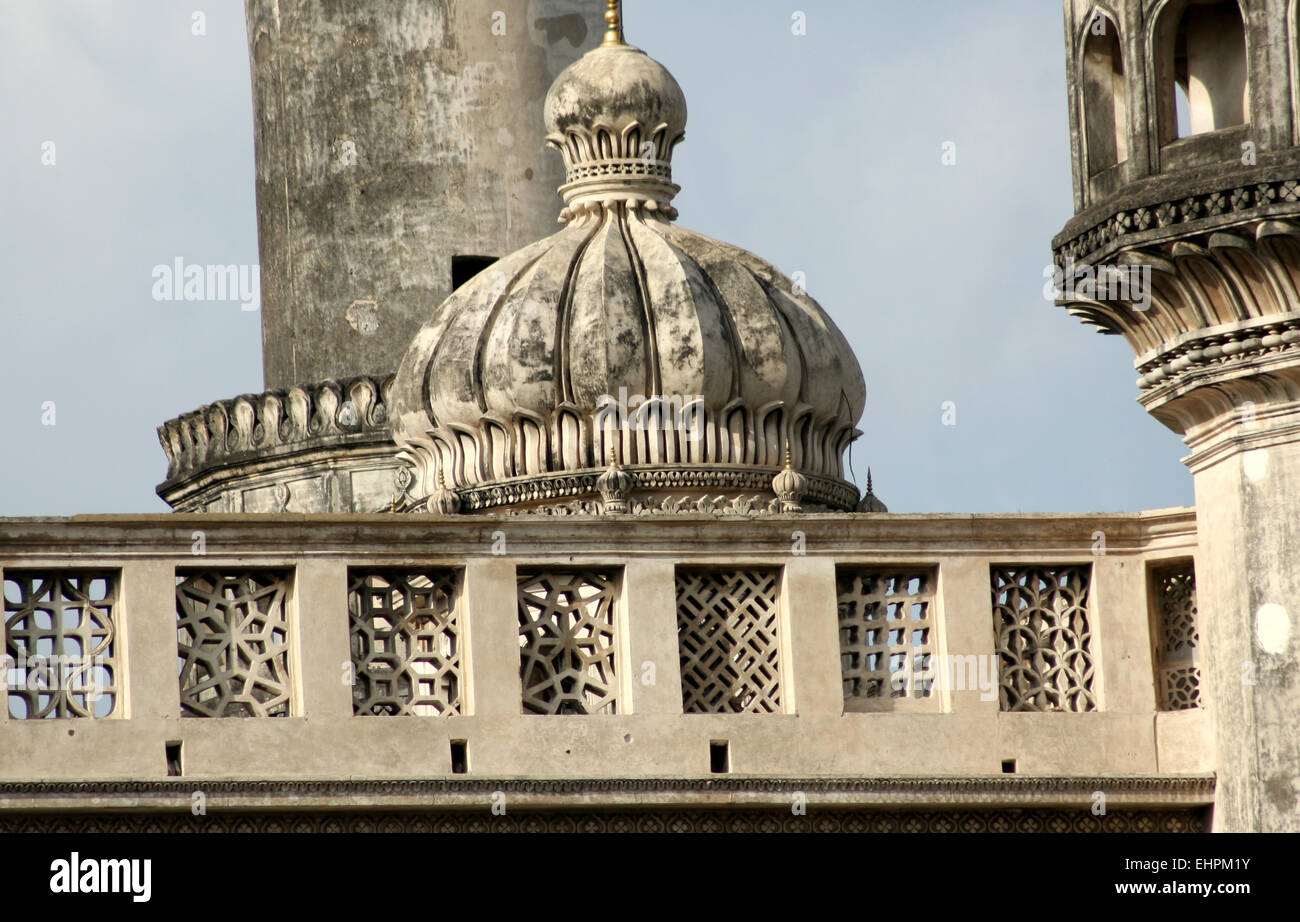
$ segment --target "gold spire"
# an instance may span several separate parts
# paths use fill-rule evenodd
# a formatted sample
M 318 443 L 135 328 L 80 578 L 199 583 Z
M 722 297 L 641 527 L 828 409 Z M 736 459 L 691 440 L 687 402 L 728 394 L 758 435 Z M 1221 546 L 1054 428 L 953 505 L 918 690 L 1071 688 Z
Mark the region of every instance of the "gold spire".
M 603 43 L 604 46 L 625 45 L 621 16 L 622 0 L 607 0 L 607 9 L 605 17 L 608 26 Z

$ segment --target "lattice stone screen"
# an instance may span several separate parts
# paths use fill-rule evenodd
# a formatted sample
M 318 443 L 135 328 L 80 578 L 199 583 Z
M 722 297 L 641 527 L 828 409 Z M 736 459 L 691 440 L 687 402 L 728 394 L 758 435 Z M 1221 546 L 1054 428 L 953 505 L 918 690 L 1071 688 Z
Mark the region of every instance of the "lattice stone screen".
M 1090 711 L 1096 709 L 1088 604 L 1091 572 L 1089 564 L 1056 566 L 992 567 L 991 572 L 995 628 L 1000 667 L 1000 703 L 1002 711 Z
M 1192 561 L 1187 561 L 1157 570 L 1153 573 L 1154 592 L 1157 611 L 1157 675 L 1162 710 L 1180 710 L 1200 707 L 1200 675 L 1197 659 L 1199 636 L 1196 626 L 1197 608 L 1195 573 Z
M 282 717 L 290 714 L 289 625 L 286 604 L 292 577 L 288 571 L 190 571 L 177 574 L 178 657 L 182 717 Z
M 116 710 L 118 697 L 117 636 L 116 616 L 118 573 L 99 571 L 50 570 L 46 571 L 6 571 L 4 577 L 5 621 L 4 667 L 10 717 L 18 719 L 108 717 Z
M 780 572 L 774 569 L 720 570 L 677 569 L 676 582 L 679 644 L 684 713 L 777 713 L 782 711 L 782 692 L 777 594 Z
M 837 589 L 841 668 L 845 707 L 851 711 L 866 699 L 893 698 L 929 698 L 933 692 L 932 643 L 935 573 L 933 568 L 894 569 L 842 567 L 837 570 Z
M 459 577 L 455 570 L 409 571 L 387 570 L 351 570 L 349 596 L 352 662 L 354 669 L 353 702 L 355 715 L 402 715 L 435 716 L 461 714 L 462 678 L 460 628 L 458 613 Z
M 518 608 L 522 704 L 525 714 L 617 714 L 615 604 L 618 586 L 615 574 L 588 570 L 540 570 L 518 574 Z

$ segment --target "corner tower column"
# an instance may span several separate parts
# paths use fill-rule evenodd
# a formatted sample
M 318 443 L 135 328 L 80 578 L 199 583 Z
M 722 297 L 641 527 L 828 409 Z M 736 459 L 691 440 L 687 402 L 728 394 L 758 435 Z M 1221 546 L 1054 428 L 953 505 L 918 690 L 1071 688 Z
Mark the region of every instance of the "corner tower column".
M 1202 700 L 1214 723 L 1217 785 L 1214 824 L 1216 831 L 1300 832 L 1300 159 L 1292 68 L 1298 50 L 1291 0 L 1170 0 L 1164 3 L 1118 0 L 1103 14 L 1092 0 L 1065 0 L 1076 214 L 1054 242 L 1061 305 L 1105 333 L 1122 335 L 1136 352 L 1141 404 L 1188 443 L 1197 504 L 1199 547 L 1196 578 Z
M 1214 828 L 1218 831 L 1300 832 L 1300 500 L 1300 362 L 1293 353 L 1300 338 L 1300 317 L 1293 312 L 1289 321 L 1265 329 L 1295 332 L 1289 343 L 1278 343 L 1285 332 L 1222 331 L 1220 344 L 1196 351 L 1210 351 L 1218 357 L 1187 369 L 1172 382 L 1148 389 L 1142 400 L 1156 416 L 1183 433 L 1193 453 L 1185 460 L 1194 475 L 1200 550 L 1197 575 L 1198 627 L 1206 657 L 1202 663 L 1203 698 L 1215 725 L 1217 786 Z M 1226 346 L 1243 348 L 1232 355 L 1218 354 Z

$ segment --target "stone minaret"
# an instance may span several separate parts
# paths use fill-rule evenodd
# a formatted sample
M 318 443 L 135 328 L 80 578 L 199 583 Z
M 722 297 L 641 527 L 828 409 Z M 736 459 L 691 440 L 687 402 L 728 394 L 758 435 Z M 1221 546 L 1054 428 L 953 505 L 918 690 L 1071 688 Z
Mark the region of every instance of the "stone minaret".
M 1217 785 L 1214 828 L 1226 831 L 1299 831 L 1300 820 L 1300 466 L 1300 124 L 1297 120 L 1297 0 L 1110 0 L 1065 0 L 1076 214 L 1054 242 L 1063 305 L 1082 320 L 1126 339 L 1136 353 L 1140 401 L 1156 419 L 1184 437 L 1195 484 L 1199 537 L 1197 571 L 1203 700 L 1214 716 Z
M 262 276 L 265 385 L 269 390 L 352 376 L 389 376 L 428 312 L 488 261 L 554 232 L 561 204 L 554 191 L 563 180 L 562 163 L 544 148 L 542 101 L 556 74 L 600 41 L 601 0 L 372 0 L 361 4 L 246 0 L 256 118 L 257 188 Z
M 601 0 L 371 0 L 361 4 L 246 0 L 257 141 L 257 214 L 262 266 L 262 349 L 267 391 L 211 403 L 159 426 L 168 472 L 157 493 L 183 512 L 378 512 L 389 508 L 404 486 L 388 427 L 388 397 L 401 356 L 431 311 L 496 258 L 554 232 L 562 203 L 554 190 L 565 178 L 560 159 L 547 149 L 541 104 L 556 74 L 600 42 Z

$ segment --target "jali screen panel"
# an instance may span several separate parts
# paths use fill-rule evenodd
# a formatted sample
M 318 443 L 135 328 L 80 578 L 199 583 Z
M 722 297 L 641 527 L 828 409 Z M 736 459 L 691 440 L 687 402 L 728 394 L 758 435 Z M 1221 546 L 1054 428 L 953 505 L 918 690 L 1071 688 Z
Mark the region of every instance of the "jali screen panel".
M 176 599 L 179 672 L 182 717 L 282 717 L 290 714 L 289 625 L 287 603 L 292 577 L 288 571 L 246 571 L 203 570 L 177 573 Z
M 458 611 L 459 573 L 454 570 L 403 571 L 399 570 L 351 570 L 349 591 L 354 713 L 360 715 L 391 716 L 404 715 L 435 716 L 460 714 L 462 706 L 461 630 Z
M 779 571 L 771 569 L 718 570 L 678 568 L 676 576 L 678 631 L 684 713 L 778 713 L 783 711 L 778 606 Z

